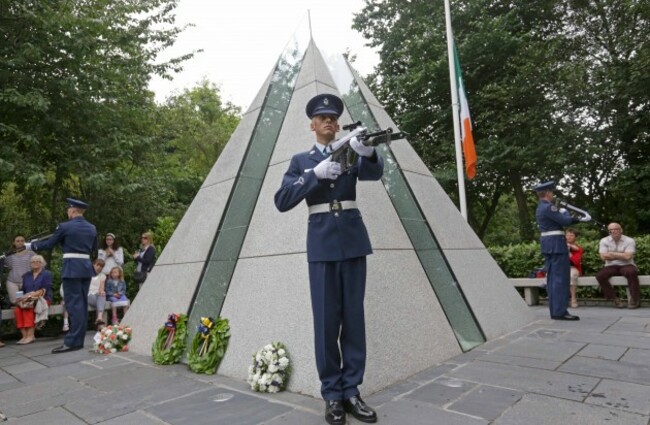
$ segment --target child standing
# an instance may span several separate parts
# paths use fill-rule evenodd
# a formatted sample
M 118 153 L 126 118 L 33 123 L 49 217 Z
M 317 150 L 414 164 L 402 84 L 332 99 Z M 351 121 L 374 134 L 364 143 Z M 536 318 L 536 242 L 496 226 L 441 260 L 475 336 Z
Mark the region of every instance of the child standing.
M 107 300 L 111 302 L 112 316 L 112 324 L 115 325 L 119 324 L 117 313 L 117 307 L 123 307 L 123 314 L 127 313 L 130 302 L 126 296 L 126 285 L 122 268 L 118 266 L 114 266 L 110 271 L 108 279 L 106 280 L 105 289 Z

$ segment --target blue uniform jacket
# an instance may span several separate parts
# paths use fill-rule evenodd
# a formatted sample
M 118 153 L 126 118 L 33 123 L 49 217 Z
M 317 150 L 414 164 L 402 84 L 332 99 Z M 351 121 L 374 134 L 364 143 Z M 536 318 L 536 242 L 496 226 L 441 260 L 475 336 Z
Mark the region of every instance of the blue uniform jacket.
M 558 208 L 552 203 L 546 200 L 540 200 L 536 212 L 536 218 L 540 232 L 557 231 L 562 231 L 564 226 L 570 225 L 578 221 L 571 217 L 568 212 L 560 212 Z M 566 240 L 564 234 L 560 235 L 544 236 L 540 238 L 541 254 L 558 254 L 563 253 L 568 255 L 568 249 Z
M 289 211 L 305 199 L 309 206 L 338 201 L 356 200 L 356 188 L 357 180 L 379 180 L 383 173 L 383 158 L 376 153 L 371 158 L 359 157 L 357 164 L 334 180 L 324 179 L 319 181 L 312 170 L 323 158 L 321 151 L 316 146 L 312 150 L 294 155 L 291 160 L 289 167 L 283 178 L 282 185 L 275 195 L 275 205 L 280 212 Z M 372 251 L 369 237 L 359 209 L 348 209 L 337 213 L 331 212 L 309 215 L 307 239 L 307 254 L 309 262 L 338 261 L 369 255 Z
M 82 217 L 76 217 L 66 222 L 60 223 L 51 237 L 44 241 L 40 241 L 32 243 L 32 250 L 50 250 L 60 242 L 63 253 L 91 254 L 97 252 L 97 234 L 95 226 L 87 221 Z M 90 259 L 70 258 L 64 258 L 61 276 L 63 278 L 90 278 L 94 276 L 95 272 Z

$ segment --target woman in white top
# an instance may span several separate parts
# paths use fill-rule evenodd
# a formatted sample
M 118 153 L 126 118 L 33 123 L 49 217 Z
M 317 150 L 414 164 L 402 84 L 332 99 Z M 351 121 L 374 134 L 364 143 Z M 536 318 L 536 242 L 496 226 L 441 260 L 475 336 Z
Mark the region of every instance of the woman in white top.
M 107 233 L 102 244 L 102 248 L 98 250 L 98 258 L 104 260 L 105 265 L 102 271 L 105 275 L 109 274 L 112 268 L 117 266 L 122 267 L 124 264 L 124 256 L 123 251 L 118 242 L 115 235 L 111 233 Z

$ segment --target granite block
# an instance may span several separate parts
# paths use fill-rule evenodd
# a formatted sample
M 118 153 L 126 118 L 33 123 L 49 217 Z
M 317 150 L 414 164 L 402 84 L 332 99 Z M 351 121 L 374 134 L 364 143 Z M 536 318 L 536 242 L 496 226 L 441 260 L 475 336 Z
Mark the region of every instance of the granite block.
M 434 424 L 455 425 L 487 425 L 489 422 L 481 418 L 474 417 L 460 413 L 449 411 L 420 401 L 409 399 L 402 399 L 389 402 L 377 409 L 378 419 L 378 423 L 385 425 L 430 425 Z
M 576 356 L 564 364 L 559 370 L 576 374 L 591 376 L 644 385 L 650 382 L 650 365 L 642 365 L 617 361 Z
M 57 407 L 51 409 L 13 419 L 13 417 L 9 423 L 13 425 L 85 425 L 87 424 L 61 407 Z
M 441 377 L 432 382 L 410 392 L 405 398 L 426 402 L 441 407 L 445 407 L 452 402 L 456 401 L 462 396 L 474 388 L 476 384 L 467 381 L 445 377 Z
M 600 359 L 615 360 L 619 360 L 626 361 L 621 358 L 626 351 L 627 351 L 627 347 L 621 347 L 598 344 L 588 344 L 577 354 L 585 357 L 591 357 Z M 646 351 L 650 353 L 650 350 L 640 350 L 642 351 Z M 650 361 L 650 355 L 648 359 Z
M 618 359 L 622 362 L 643 365 L 650 365 L 650 350 L 646 349 L 642 349 L 632 348 L 626 351 L 624 347 L 615 347 L 617 348 L 625 353 L 623 356 Z
M 496 350 L 491 354 L 500 355 L 511 356 L 563 362 L 572 357 L 586 345 L 583 343 L 577 343 L 561 341 L 536 339 L 522 338 L 502 348 Z

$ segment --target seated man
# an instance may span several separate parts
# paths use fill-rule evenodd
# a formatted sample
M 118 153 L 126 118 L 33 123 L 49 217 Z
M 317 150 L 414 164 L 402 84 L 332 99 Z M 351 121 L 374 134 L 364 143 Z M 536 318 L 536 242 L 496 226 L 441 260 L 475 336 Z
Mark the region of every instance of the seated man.
M 640 291 L 638 274 L 638 270 L 634 262 L 635 246 L 635 240 L 622 234 L 622 227 L 617 223 L 611 223 L 607 226 L 610 236 L 600 239 L 599 250 L 600 258 L 605 261 L 605 267 L 596 274 L 596 278 L 600 286 L 604 296 L 608 299 L 613 301 L 615 307 L 619 308 L 623 308 L 623 304 L 617 296 L 609 281 L 612 276 L 623 276 L 627 278 L 629 292 L 628 309 L 635 309 L 640 307 Z

